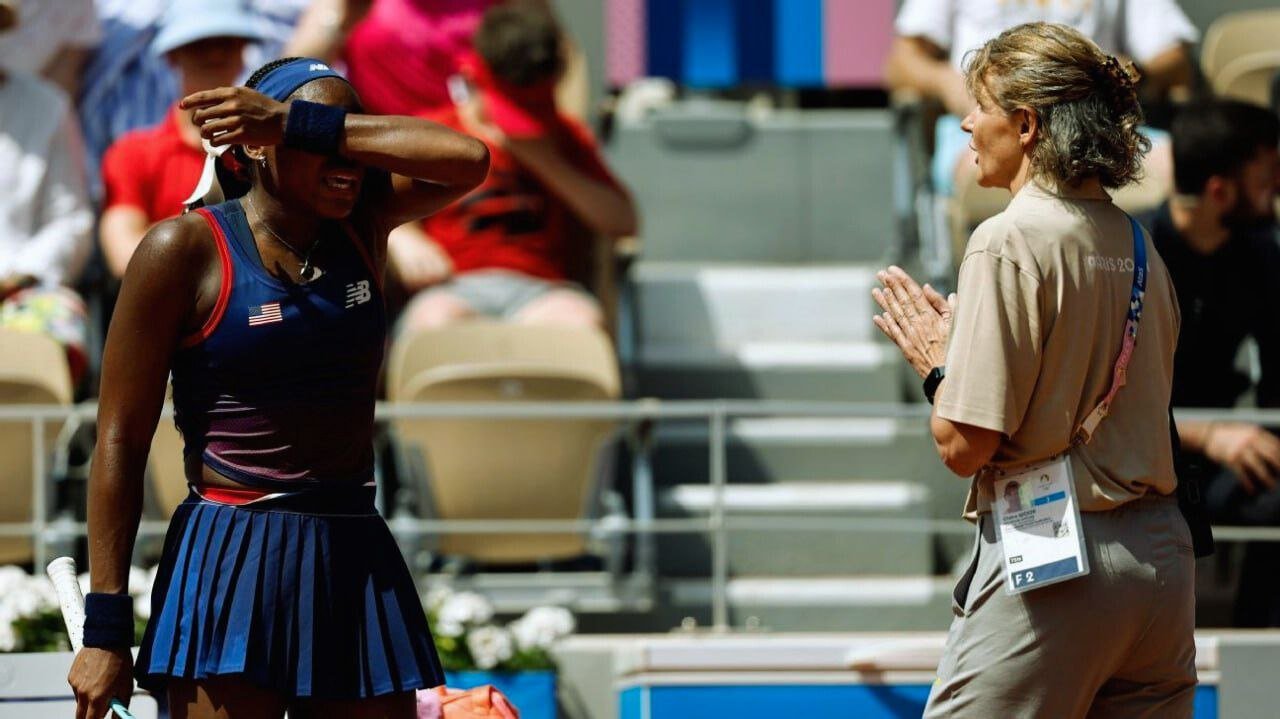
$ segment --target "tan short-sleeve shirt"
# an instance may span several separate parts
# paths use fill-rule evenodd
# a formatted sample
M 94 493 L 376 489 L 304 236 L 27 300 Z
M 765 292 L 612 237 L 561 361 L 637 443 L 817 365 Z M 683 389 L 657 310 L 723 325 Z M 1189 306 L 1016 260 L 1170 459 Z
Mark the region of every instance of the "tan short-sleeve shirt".
M 991 510 L 993 470 L 1013 468 L 1053 457 L 1071 447 L 1072 434 L 1108 391 L 1125 324 L 1133 278 L 1133 240 L 1128 217 L 1109 201 L 1052 192 L 1031 182 L 1015 196 L 1006 210 L 976 228 L 960 266 L 957 305 L 947 359 L 947 375 L 938 398 L 937 415 L 947 420 L 998 431 L 1004 436 L 989 466 L 975 476 L 966 507 L 967 517 Z M 1167 412 L 1179 324 L 1178 307 L 1169 275 L 1149 237 L 1144 235 L 1149 271 L 1144 309 L 1126 383 L 1090 443 L 1069 449 L 1077 493 L 1082 511 L 1105 511 L 1151 492 L 1168 495 L 1176 489 Z

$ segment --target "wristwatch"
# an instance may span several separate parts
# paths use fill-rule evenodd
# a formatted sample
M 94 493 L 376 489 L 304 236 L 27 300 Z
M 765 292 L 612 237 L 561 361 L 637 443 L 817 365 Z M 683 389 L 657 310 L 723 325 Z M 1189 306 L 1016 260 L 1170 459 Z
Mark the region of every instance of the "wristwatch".
M 945 376 L 945 366 L 937 366 L 932 368 L 926 377 L 923 382 L 923 391 L 926 398 L 930 404 L 934 404 L 935 395 L 938 387 L 941 383 Z

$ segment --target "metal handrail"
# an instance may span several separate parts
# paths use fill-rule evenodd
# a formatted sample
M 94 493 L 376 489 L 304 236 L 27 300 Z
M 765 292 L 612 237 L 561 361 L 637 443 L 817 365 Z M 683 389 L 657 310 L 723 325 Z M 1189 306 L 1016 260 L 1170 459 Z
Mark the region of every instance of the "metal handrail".
M 639 399 L 626 401 L 553 402 L 461 402 L 403 403 L 379 402 L 376 406 L 376 420 L 435 418 L 530 419 L 707 419 L 717 411 L 731 419 L 753 417 L 820 417 L 899 419 L 928 418 L 931 408 L 924 404 L 868 402 L 768 400 L 673 400 Z M 89 419 L 96 417 L 97 405 L 94 401 L 74 405 L 0 405 L 0 422 L 29 421 L 36 418 L 48 420 Z M 1210 421 L 1233 421 L 1280 426 L 1280 409 L 1224 409 L 1176 408 L 1177 418 Z M 172 409 L 167 404 L 161 416 L 172 416 Z
M 750 400 L 640 400 L 611 402 L 378 403 L 375 416 L 378 421 L 409 419 L 610 419 L 619 421 L 704 420 L 708 425 L 709 478 L 713 498 L 706 518 L 687 519 L 619 518 L 568 520 L 432 520 L 396 518 L 395 531 L 409 533 L 510 534 L 586 532 L 601 531 L 642 535 L 707 533 L 712 541 L 712 605 L 713 627 L 728 630 L 728 532 L 837 531 L 865 530 L 937 534 L 971 534 L 973 526 L 963 520 L 855 518 L 728 517 L 726 511 L 728 423 L 733 419 L 768 417 L 922 419 L 929 415 L 929 406 L 917 404 Z M 75 405 L 0 405 L 0 423 L 28 422 L 32 425 L 33 515 L 31 522 L 0 522 L 0 537 L 33 537 L 36 564 L 42 566 L 47 558 L 47 544 L 60 538 L 86 536 L 86 523 L 48 520 L 49 482 L 46 469 L 45 425 L 49 422 L 95 418 L 97 410 L 95 402 Z M 1280 426 L 1280 410 L 1223 410 L 1189 409 L 1176 411 L 1179 418 L 1209 421 L 1238 421 Z M 1280 528 L 1217 526 L 1214 534 L 1224 541 L 1280 541 Z M 138 529 L 141 536 L 164 535 L 168 522 L 143 521 Z M 172 416 L 172 408 L 166 405 L 161 416 Z

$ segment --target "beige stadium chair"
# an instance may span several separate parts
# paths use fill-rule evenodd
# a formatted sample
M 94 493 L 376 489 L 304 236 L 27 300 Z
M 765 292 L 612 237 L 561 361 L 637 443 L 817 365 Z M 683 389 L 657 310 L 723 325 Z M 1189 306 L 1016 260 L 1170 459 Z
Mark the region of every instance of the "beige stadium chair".
M 1225 97 L 1248 102 L 1269 108 L 1271 100 L 1271 88 L 1273 79 L 1280 70 L 1280 36 L 1276 36 L 1272 50 L 1254 53 L 1238 57 L 1226 64 L 1212 80 L 1215 93 Z
M 592 419 L 532 420 L 407 419 L 392 423 L 402 447 L 421 450 L 429 476 L 430 504 L 438 519 L 580 519 L 595 493 L 599 451 L 614 429 L 613 421 Z M 388 396 L 393 402 L 546 401 L 606 401 L 620 396 L 618 366 L 608 336 L 595 329 L 471 322 L 403 337 L 393 348 L 388 370 Z M 586 553 L 586 533 L 511 535 L 452 534 L 439 537 L 439 553 L 495 564 L 525 563 L 576 557 Z
M 0 329 L 0 405 L 70 405 L 73 393 L 68 366 L 63 348 L 53 340 L 41 334 Z M 34 502 L 33 487 L 34 464 L 32 426 L 25 422 L 0 422 L 0 497 L 0 522 L 31 522 Z M 33 544 L 30 538 L 0 538 L 0 564 L 24 563 L 33 560 Z M 45 422 L 45 446 L 48 455 L 52 456 L 63 422 Z
M 1156 208 L 1168 198 L 1171 193 L 1171 178 L 1155 172 L 1147 171 L 1139 181 L 1116 190 L 1109 190 L 1116 205 L 1130 214 L 1135 214 Z
M 967 173 L 963 181 L 956 186 L 954 195 L 948 201 L 948 217 L 950 221 L 950 229 L 953 261 L 958 265 L 964 256 L 964 251 L 973 229 L 983 221 L 1003 211 L 1010 200 L 1009 190 L 1002 188 L 986 188 L 978 185 L 976 173 Z
M 951 231 L 953 256 L 957 264 L 963 257 L 965 247 L 974 228 L 984 220 L 1004 210 L 1010 199 L 1009 192 L 1002 188 L 985 188 L 977 185 L 976 174 L 971 173 L 956 189 L 956 195 L 950 200 L 948 209 Z M 1169 196 L 1168 180 L 1148 171 L 1140 181 L 1111 192 L 1115 205 L 1132 214 L 1155 208 Z
M 1215 89 L 1219 87 L 1218 77 L 1232 62 L 1249 55 L 1276 51 L 1280 36 L 1280 8 L 1274 8 L 1228 13 L 1221 16 L 1211 24 L 1205 34 L 1201 55 L 1201 70 Z

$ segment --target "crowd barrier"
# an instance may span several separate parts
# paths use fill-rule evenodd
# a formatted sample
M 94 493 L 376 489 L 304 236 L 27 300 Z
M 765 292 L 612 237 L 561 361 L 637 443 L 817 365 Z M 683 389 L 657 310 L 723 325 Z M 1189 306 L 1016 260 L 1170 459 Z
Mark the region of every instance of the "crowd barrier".
M 700 401 L 637 400 L 617 402 L 588 402 L 379 404 L 375 416 L 380 423 L 398 419 L 606 419 L 618 422 L 621 432 L 638 431 L 657 422 L 698 420 L 707 422 L 711 500 L 706 518 L 664 519 L 655 518 L 653 478 L 644 471 L 635 472 L 630 518 L 555 520 L 466 520 L 396 519 L 396 532 L 425 535 L 440 533 L 523 534 L 605 531 L 637 535 L 641 554 L 652 551 L 650 541 L 655 535 L 675 533 L 706 533 L 712 545 L 711 583 L 713 628 L 729 628 L 727 535 L 730 530 L 760 532 L 867 530 L 970 535 L 973 526 L 960 519 L 879 519 L 872 517 L 828 520 L 776 517 L 727 517 L 723 496 L 729 479 L 726 460 L 727 424 L 733 419 L 767 417 L 915 419 L 924 422 L 928 416 L 928 406 L 897 404 L 728 400 Z M 86 535 L 86 523 L 66 517 L 51 517 L 54 478 L 46 458 L 50 455 L 45 429 L 51 423 L 92 423 L 98 409 L 92 402 L 69 407 L 34 405 L 0 407 L 0 424 L 29 423 L 32 431 L 32 500 L 30 521 L 0 523 L 0 537 L 33 537 L 35 566 L 43 566 L 51 556 L 51 546 Z M 1179 410 L 1175 415 L 1187 419 L 1248 422 L 1280 427 L 1280 410 Z M 1280 541 L 1280 527 L 1217 526 L 1214 535 L 1222 541 Z M 138 531 L 140 537 L 163 536 L 168 522 L 143 520 Z M 161 417 L 171 417 L 171 408 L 166 407 Z

